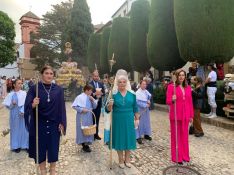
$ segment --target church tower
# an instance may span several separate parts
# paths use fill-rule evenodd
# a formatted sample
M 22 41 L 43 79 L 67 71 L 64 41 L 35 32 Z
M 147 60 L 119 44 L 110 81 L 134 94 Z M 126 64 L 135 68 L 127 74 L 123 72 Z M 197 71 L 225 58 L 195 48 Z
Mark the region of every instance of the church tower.
M 30 51 L 33 45 L 30 42 L 30 33 L 33 32 L 37 32 L 38 29 L 40 25 L 40 18 L 30 11 L 29 11 L 20 18 L 20 23 L 19 23 L 21 26 L 21 34 L 23 49 L 23 57 L 27 59 L 30 59 Z

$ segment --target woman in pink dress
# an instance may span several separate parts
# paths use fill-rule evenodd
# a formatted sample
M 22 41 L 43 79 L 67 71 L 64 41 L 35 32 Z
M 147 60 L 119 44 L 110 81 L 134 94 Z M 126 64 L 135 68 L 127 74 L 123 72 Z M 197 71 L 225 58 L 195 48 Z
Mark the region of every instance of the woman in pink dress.
M 189 162 L 190 160 L 189 151 L 188 134 L 189 122 L 192 122 L 194 114 L 193 110 L 192 95 L 192 91 L 191 86 L 187 85 L 186 78 L 186 73 L 184 70 L 180 69 L 176 71 L 175 75 L 176 77 L 175 86 L 175 88 L 173 83 L 169 84 L 167 90 L 167 95 L 166 102 L 169 106 L 170 108 L 169 117 L 170 121 L 171 141 L 171 160 L 176 163 L 183 164 L 183 162 Z M 176 140 L 178 141 L 177 146 L 178 144 L 178 156 L 176 153 Z M 177 127 L 177 140 L 176 137 L 176 125 Z

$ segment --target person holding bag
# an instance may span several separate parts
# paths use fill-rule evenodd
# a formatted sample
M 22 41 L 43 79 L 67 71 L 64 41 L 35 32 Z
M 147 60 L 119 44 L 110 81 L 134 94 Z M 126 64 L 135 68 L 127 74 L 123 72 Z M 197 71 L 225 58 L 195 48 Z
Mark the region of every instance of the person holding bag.
M 77 144 L 81 144 L 83 148 L 81 149 L 85 152 L 91 152 L 89 145 L 91 145 L 94 140 L 94 135 L 89 135 L 87 136 L 83 134 L 82 127 L 84 127 L 91 126 L 93 123 L 93 118 L 92 113 L 91 111 L 97 107 L 98 101 L 99 100 L 96 100 L 91 96 L 93 88 L 89 85 L 85 85 L 83 89 L 83 93 L 77 96 L 72 105 L 72 108 L 76 110 L 77 111 L 76 120 L 76 142 Z

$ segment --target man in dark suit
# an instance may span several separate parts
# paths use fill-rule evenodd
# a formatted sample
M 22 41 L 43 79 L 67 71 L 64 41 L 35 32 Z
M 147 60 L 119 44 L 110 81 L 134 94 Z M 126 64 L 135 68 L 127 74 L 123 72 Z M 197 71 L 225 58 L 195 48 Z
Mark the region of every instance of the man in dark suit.
M 99 81 L 100 79 L 98 71 L 94 71 L 92 75 L 92 80 L 89 84 L 93 87 L 93 92 L 92 96 L 96 99 L 99 99 L 98 102 L 97 108 L 93 110 L 93 111 L 96 116 L 96 123 L 97 127 L 96 130 L 96 134 L 94 135 L 94 139 L 101 140 L 101 139 L 98 134 L 99 130 L 99 121 L 101 112 L 102 104 L 102 96 L 104 96 L 105 92 L 103 83 L 102 83 Z

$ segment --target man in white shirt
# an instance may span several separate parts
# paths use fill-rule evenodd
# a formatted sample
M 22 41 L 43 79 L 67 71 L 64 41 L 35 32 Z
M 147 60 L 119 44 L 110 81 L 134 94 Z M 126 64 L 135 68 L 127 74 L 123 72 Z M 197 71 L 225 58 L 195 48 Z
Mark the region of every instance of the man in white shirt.
M 217 91 L 217 87 L 216 83 L 217 79 L 217 73 L 215 71 L 214 64 L 209 64 L 208 66 L 208 70 L 211 72 L 208 74 L 207 80 L 206 78 L 207 92 L 208 98 L 208 102 L 211 108 L 211 112 L 208 114 L 207 115 L 208 118 L 213 118 L 217 117 L 216 112 L 217 105 L 215 99 L 215 95 Z

